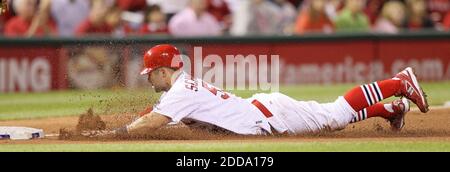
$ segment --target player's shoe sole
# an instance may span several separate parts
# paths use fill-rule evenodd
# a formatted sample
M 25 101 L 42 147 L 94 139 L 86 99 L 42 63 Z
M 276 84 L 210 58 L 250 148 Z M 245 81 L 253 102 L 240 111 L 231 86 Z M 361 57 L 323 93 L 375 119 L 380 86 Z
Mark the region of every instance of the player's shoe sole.
M 392 109 L 394 110 L 395 116 L 394 114 L 391 118 L 387 119 L 390 122 L 391 128 L 394 131 L 399 131 L 404 127 L 405 123 L 405 116 L 408 111 L 409 113 L 410 107 L 410 105 L 408 99 L 404 98 L 402 98 L 397 100 L 396 100 L 391 103 L 392 105 Z
M 417 105 L 421 112 L 425 113 L 429 111 L 429 106 L 427 100 L 427 96 L 420 86 L 416 77 L 412 69 L 412 68 L 409 67 L 397 74 L 394 78 L 400 79 L 401 81 L 401 87 L 399 91 L 394 95 L 397 96 L 403 96 L 410 100 Z

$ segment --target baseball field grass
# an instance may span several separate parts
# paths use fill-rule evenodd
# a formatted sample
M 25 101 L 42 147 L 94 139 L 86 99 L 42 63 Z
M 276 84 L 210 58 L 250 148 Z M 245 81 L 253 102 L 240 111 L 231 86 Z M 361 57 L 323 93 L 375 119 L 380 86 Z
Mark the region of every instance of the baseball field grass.
M 128 141 L 78 141 L 44 140 L 14 141 L 0 140 L 0 151 L 109 151 L 189 151 L 252 152 L 266 151 L 271 152 L 300 151 L 370 151 L 445 151 L 450 152 L 450 110 L 446 110 L 434 111 L 433 115 L 425 115 L 415 112 L 411 115 L 411 119 L 402 133 L 391 133 L 385 130 L 379 131 L 380 122 L 383 126 L 386 121 L 378 120 L 368 120 L 359 124 L 347 127 L 345 131 L 339 131 L 336 136 L 305 138 L 300 137 L 278 138 L 270 137 L 266 139 L 234 140 L 150 140 Z M 94 108 L 96 113 L 104 115 L 127 113 L 136 113 L 155 101 L 159 95 L 148 89 L 133 90 L 115 89 L 105 90 L 79 91 L 77 90 L 48 92 L 44 93 L 28 93 L 0 94 L 0 125 L 30 125 L 30 127 L 39 127 L 39 121 L 56 120 L 52 125 L 58 125 L 64 123 L 76 123 L 76 116 L 84 112 L 89 108 Z M 337 85 L 316 85 L 282 86 L 279 91 L 298 100 L 316 100 L 320 102 L 332 101 L 349 89 L 355 84 L 341 84 Z M 429 103 L 434 107 L 441 106 L 450 100 L 450 82 L 434 82 L 432 83 L 423 83 L 422 86 L 429 96 Z M 231 91 L 232 93 L 245 98 L 259 91 Z M 366 132 L 372 132 L 368 135 L 360 134 Z
M 12 144 L 0 146 L 0 152 L 26 152 L 30 151 L 37 152 L 90 152 L 96 152 L 100 151 L 105 152 L 190 152 L 289 152 L 293 151 L 298 152 L 374 152 L 372 151 L 385 152 L 399 151 L 404 152 L 450 152 L 450 141 L 361 141 L 282 141 L 284 140 L 277 141 L 273 140 L 269 142 L 265 141 L 253 141 L 243 142 L 239 141 L 227 141 L 223 142 L 211 141 L 186 142 L 182 141 L 174 142 L 148 143 L 147 142 L 137 143 L 117 143 L 109 142 L 105 143 L 59 144 Z
M 0 120 L 24 119 L 54 117 L 80 114 L 86 111 L 89 107 L 97 108 L 104 113 L 115 113 L 135 111 L 142 109 L 147 105 L 156 101 L 159 95 L 154 93 L 150 90 L 131 90 L 116 89 L 112 90 L 103 90 L 81 91 L 74 90 L 66 91 L 58 91 L 42 93 L 26 93 L 0 94 Z M 326 102 L 333 101 L 339 96 L 343 95 L 347 90 L 352 88 L 356 84 L 341 84 L 337 85 L 311 85 L 289 86 L 282 86 L 279 91 L 298 100 L 315 100 L 321 102 Z M 423 83 L 422 86 L 430 98 L 429 101 L 430 105 L 435 106 L 443 105 L 446 101 L 450 101 L 450 82 L 435 82 L 433 83 Z M 246 98 L 260 91 L 247 91 L 237 90 L 231 92 L 236 95 Z

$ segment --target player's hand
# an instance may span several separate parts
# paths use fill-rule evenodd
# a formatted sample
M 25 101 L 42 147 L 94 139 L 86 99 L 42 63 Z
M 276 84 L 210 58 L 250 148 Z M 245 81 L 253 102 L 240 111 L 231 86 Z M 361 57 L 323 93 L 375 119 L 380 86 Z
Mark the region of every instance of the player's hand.
M 89 131 L 83 131 L 81 134 L 82 136 L 94 138 L 92 137 L 102 137 L 113 136 L 117 133 L 113 130 L 91 130 Z
M 128 132 L 126 126 L 111 130 L 96 130 L 84 131 L 80 134 L 86 137 L 100 137 L 117 136 L 123 136 L 128 134 Z

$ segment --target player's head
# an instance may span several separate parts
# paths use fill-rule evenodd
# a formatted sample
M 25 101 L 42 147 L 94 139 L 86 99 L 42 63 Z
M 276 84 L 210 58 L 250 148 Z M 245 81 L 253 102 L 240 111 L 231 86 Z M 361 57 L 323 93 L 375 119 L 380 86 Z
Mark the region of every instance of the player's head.
M 181 68 L 183 64 L 181 60 L 180 52 L 175 46 L 167 44 L 162 44 L 153 47 L 147 51 L 144 55 L 143 59 L 144 67 L 140 74 L 143 75 L 148 75 L 148 80 L 154 88 L 156 92 L 166 91 L 170 89 L 171 85 L 172 74 Z

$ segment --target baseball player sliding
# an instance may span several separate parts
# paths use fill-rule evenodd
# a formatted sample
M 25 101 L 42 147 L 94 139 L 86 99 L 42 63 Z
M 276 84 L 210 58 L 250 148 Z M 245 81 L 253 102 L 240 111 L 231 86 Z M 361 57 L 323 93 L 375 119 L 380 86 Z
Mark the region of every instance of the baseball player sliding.
M 425 93 L 420 87 L 413 70 L 409 67 L 397 74 L 392 78 L 358 86 L 350 90 L 342 96 L 338 97 L 333 103 L 320 103 L 313 101 L 298 101 L 280 93 L 256 94 L 246 99 L 235 96 L 197 78 L 193 78 L 187 73 L 181 70 L 182 63 L 172 64 L 173 58 L 179 58 L 180 53 L 178 49 L 171 45 L 166 44 L 155 46 L 146 52 L 143 58 L 144 62 L 144 68 L 140 75 L 148 75 L 148 81 L 157 92 L 164 92 L 160 98 L 158 103 L 154 105 L 153 109 L 128 125 L 112 131 L 102 132 L 102 135 L 136 133 L 147 132 L 155 130 L 172 122 L 181 122 L 189 126 L 203 126 L 209 129 L 216 129 L 244 135 L 267 135 L 283 133 L 290 134 L 298 134 L 325 131 L 333 131 L 345 128 L 348 124 L 374 117 L 381 117 L 387 120 L 393 130 L 400 131 L 405 124 L 405 115 L 409 110 L 409 100 L 416 104 L 422 113 L 429 111 Z M 388 104 L 377 103 L 392 96 L 403 97 Z

